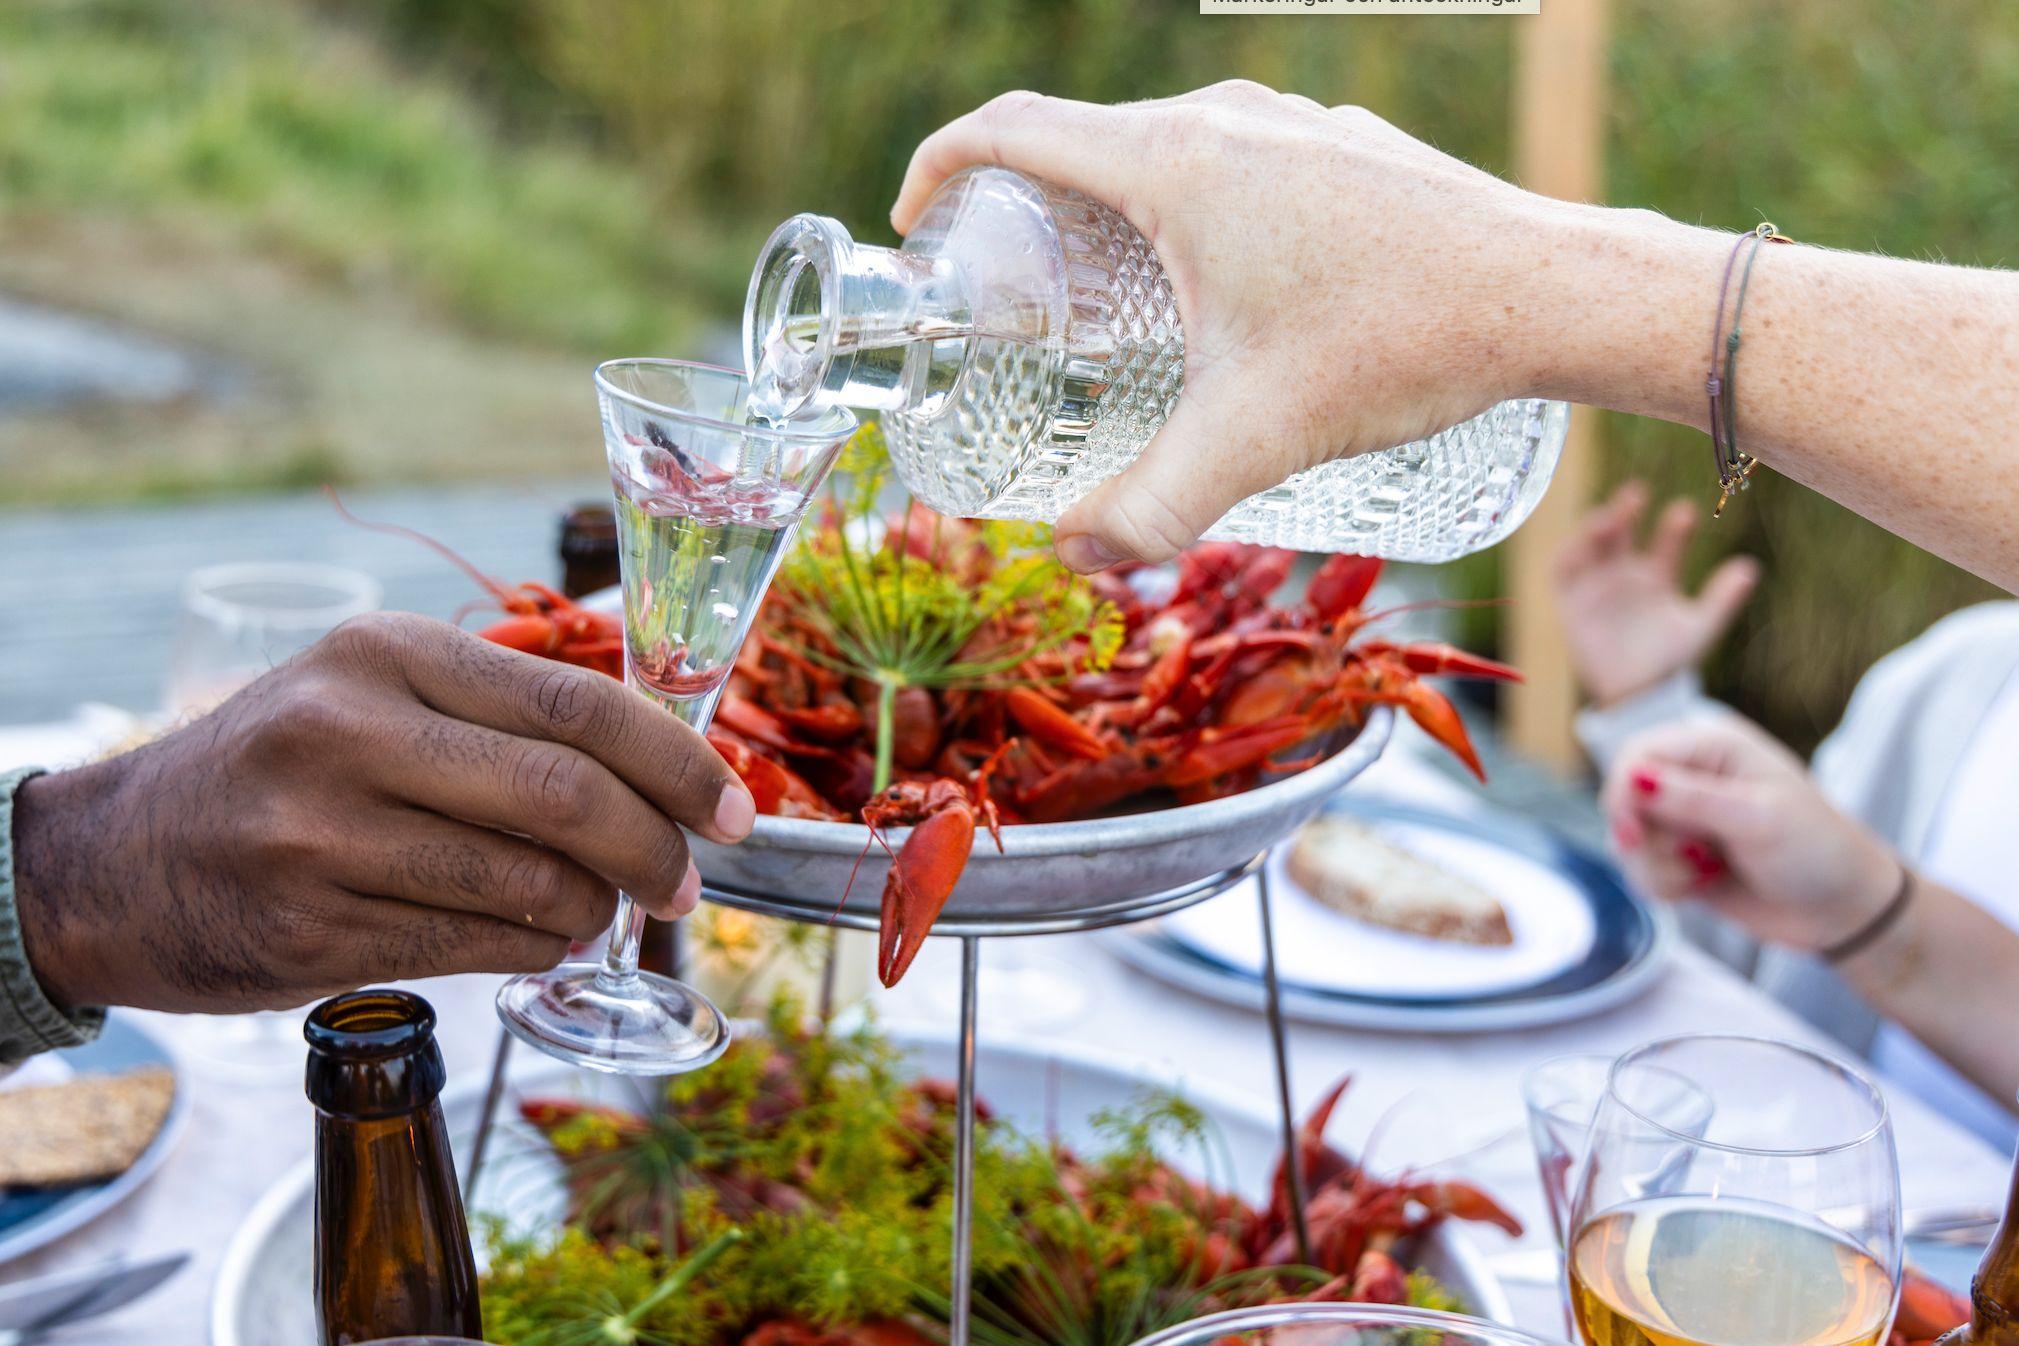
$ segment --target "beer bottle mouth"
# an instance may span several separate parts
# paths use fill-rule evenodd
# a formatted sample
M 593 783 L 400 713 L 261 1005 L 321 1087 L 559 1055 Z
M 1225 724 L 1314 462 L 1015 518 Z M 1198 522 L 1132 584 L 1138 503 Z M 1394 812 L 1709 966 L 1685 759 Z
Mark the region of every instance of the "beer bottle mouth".
M 389 989 L 367 989 L 331 998 L 314 1008 L 304 1024 L 304 1035 L 313 1052 L 350 1060 L 374 1060 L 410 1054 L 426 1046 L 432 1039 L 436 1023 L 435 1013 L 427 1001 L 409 992 Z

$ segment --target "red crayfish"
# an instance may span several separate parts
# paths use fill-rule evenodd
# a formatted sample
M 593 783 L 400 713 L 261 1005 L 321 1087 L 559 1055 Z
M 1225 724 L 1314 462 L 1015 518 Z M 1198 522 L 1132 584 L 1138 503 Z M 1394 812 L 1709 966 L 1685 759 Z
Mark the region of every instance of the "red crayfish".
M 861 818 L 877 836 L 890 826 L 913 826 L 894 856 L 884 892 L 879 971 L 886 986 L 902 976 L 961 876 L 977 831 L 985 827 L 1000 847 L 1000 826 L 1086 818 L 1157 798 L 1182 804 L 1222 797 L 1311 764 L 1361 725 L 1373 704 L 1395 705 L 1478 775 L 1482 767 L 1455 706 L 1423 680 L 1434 675 L 1518 681 L 1516 670 L 1442 644 L 1401 643 L 1362 634 L 1376 616 L 1363 606 L 1381 570 L 1380 560 L 1340 555 L 1321 564 L 1299 604 L 1278 607 L 1268 600 L 1290 575 L 1295 553 L 1237 544 L 1203 544 L 1179 556 L 1167 595 L 1149 600 L 1136 587 L 1160 577 L 1146 566 L 1095 577 L 1094 584 L 1123 616 L 1122 648 L 1102 671 L 1076 674 L 1057 651 L 1029 662 L 1001 685 L 953 690 L 906 686 L 892 705 L 895 781 L 873 799 L 870 742 L 878 728 L 873 689 L 839 671 L 818 622 L 806 620 L 789 596 L 768 602 L 732 676 L 711 736 L 760 797 L 759 809 L 798 817 Z M 989 564 L 959 525 L 942 519 L 925 531 L 908 514 L 890 542 L 953 572 Z
M 886 986 L 902 977 L 959 881 L 979 830 L 1000 846 L 1002 826 L 1070 820 L 1158 802 L 1187 804 L 1230 795 L 1312 764 L 1360 727 L 1371 705 L 1394 705 L 1482 778 L 1480 762 L 1455 706 L 1423 679 L 1436 676 L 1519 681 L 1518 671 L 1443 644 L 1397 642 L 1363 633 L 1380 614 L 1364 607 L 1383 566 L 1378 559 L 1334 555 L 1319 567 L 1296 605 L 1270 603 L 1293 569 L 1292 551 L 1210 542 L 1183 552 L 1169 573 L 1135 565 L 1096 576 L 1091 583 L 1122 617 L 1121 647 L 1099 672 L 1075 672 L 1074 648 L 1050 648 L 989 685 L 949 688 L 904 685 L 887 698 L 891 725 L 881 726 L 877 689 L 841 671 L 829 638 L 788 593 L 773 592 L 737 659 L 707 738 L 747 785 L 761 814 L 868 824 L 874 845 L 893 827 L 911 830 L 894 852 L 883 895 L 878 974 Z M 622 676 L 624 631 L 617 615 L 588 610 L 541 584 L 502 585 L 433 539 L 402 526 L 357 522 L 430 545 L 465 570 L 508 615 L 479 633 L 500 645 Z M 907 513 L 888 529 L 886 545 L 979 583 L 998 560 L 966 524 Z M 977 654 L 1002 644 L 1021 616 L 1012 609 L 975 633 Z M 872 745 L 880 732 L 890 735 L 891 784 L 878 792 Z
M 400 525 L 361 519 L 345 506 L 332 487 L 325 490 L 342 517 L 359 527 L 413 540 L 437 552 L 470 576 L 506 616 L 477 632 L 480 637 L 504 647 L 589 668 L 621 679 L 623 673 L 623 625 L 618 615 L 586 609 L 547 585 L 532 580 L 509 586 L 487 575 L 447 545 L 417 530 Z

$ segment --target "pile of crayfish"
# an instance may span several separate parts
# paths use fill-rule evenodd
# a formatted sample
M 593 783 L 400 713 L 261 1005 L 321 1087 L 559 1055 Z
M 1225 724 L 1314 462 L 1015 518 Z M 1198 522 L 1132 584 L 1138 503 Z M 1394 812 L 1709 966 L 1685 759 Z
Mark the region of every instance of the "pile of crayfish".
M 1182 553 L 1171 567 L 1120 566 L 1082 583 L 1046 561 L 1062 582 L 1091 584 L 1111 647 L 1095 652 L 1095 632 L 1029 643 L 1032 653 L 1005 668 L 990 656 L 1021 649 L 1041 616 L 1034 601 L 1010 601 L 975 627 L 949 660 L 997 670 L 972 682 L 881 684 L 852 667 L 837 644 L 831 595 L 795 585 L 792 566 L 780 574 L 730 675 L 707 738 L 749 787 L 761 814 L 867 824 L 874 845 L 892 828 L 909 827 L 882 892 L 878 975 L 887 987 L 901 979 L 958 882 L 981 829 L 1001 845 L 1001 828 L 1220 798 L 1307 767 L 1344 745 L 1374 705 L 1396 706 L 1483 779 L 1478 757 L 1454 704 L 1423 680 L 1430 676 L 1519 681 L 1515 669 L 1441 643 L 1400 643 L 1367 628 L 1385 613 L 1365 607 L 1383 562 L 1342 554 L 1323 561 L 1293 604 L 1271 601 L 1290 578 L 1297 553 L 1242 544 L 1205 542 Z M 618 614 L 588 609 L 536 582 L 509 586 L 482 573 L 432 539 L 392 525 L 365 525 L 417 538 L 464 568 L 507 615 L 478 633 L 503 646 L 621 676 L 625 633 Z M 981 528 L 909 507 L 883 529 L 882 560 L 922 564 L 978 593 L 1008 560 Z M 831 513 L 804 548 L 841 536 L 846 522 Z
M 980 687 L 902 687 L 892 702 L 894 771 L 887 789 L 872 791 L 878 705 L 874 686 L 837 668 L 823 615 L 781 581 L 768 600 L 720 704 L 710 738 L 752 789 L 760 812 L 803 818 L 864 821 L 876 837 L 893 826 L 913 829 L 895 855 L 883 895 L 879 973 L 886 986 L 900 979 L 959 880 L 980 828 L 1000 843 L 1001 826 L 1082 819 L 1119 811 L 1216 799 L 1311 765 L 1350 739 L 1374 704 L 1397 706 L 1476 774 L 1480 761 L 1453 703 L 1423 680 L 1432 675 L 1516 681 L 1516 670 L 1441 643 L 1401 643 L 1365 629 L 1380 614 L 1365 607 L 1383 563 L 1345 554 L 1324 561 L 1294 604 L 1271 603 L 1292 572 L 1296 552 L 1210 542 L 1185 551 L 1171 568 L 1123 567 L 1090 581 L 1120 619 L 1120 646 L 1098 671 L 1074 671 L 1082 650 L 1067 642 Z M 993 564 L 966 526 L 943 520 L 921 529 L 907 514 L 886 536 L 934 566 L 955 571 Z M 971 637 L 982 648 L 1007 637 L 992 623 Z

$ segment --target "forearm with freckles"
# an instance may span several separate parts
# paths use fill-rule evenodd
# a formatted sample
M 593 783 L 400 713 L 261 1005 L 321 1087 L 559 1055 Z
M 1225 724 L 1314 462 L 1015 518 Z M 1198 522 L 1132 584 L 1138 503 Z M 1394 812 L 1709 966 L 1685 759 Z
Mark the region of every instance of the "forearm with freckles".
M 2010 988 L 2019 985 L 2019 934 L 1964 896 L 1919 878 L 1910 904 L 1897 923 L 1871 946 L 1841 963 L 1838 970 L 1878 1011 L 1902 1025 L 1994 1097 L 2011 1107 L 2019 1090 L 2019 1010 L 2015 1010 Z
M 1802 246 L 1764 245 L 1743 310 L 1736 402 L 1739 446 L 1777 471 L 1817 489 L 1887 528 L 2011 590 L 2019 582 L 2019 273 L 1930 264 Z M 1705 428 L 1713 307 L 1735 236 L 1676 223 L 1645 212 L 1534 204 L 1518 250 L 1530 279 L 1523 302 L 1489 318 L 1529 391 Z M 1706 490 L 1714 486 L 1705 449 Z

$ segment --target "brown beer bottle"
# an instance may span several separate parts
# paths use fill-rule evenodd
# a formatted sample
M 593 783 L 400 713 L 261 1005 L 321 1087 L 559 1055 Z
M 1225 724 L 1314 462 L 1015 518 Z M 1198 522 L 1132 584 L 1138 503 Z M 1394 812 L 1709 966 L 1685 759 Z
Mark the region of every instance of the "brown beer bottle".
M 310 1014 L 304 1029 L 309 1046 L 305 1092 L 316 1110 L 315 1273 L 318 1324 L 321 1346 L 343 1346 L 414 1333 L 482 1339 L 477 1277 L 438 1095 L 446 1078 L 443 1059 L 434 1038 L 435 1015 L 427 1001 L 404 991 L 369 989 L 326 1000 Z
M 563 516 L 559 540 L 559 549 L 562 571 L 561 591 L 569 598 L 580 598 L 595 591 L 617 585 L 620 581 L 617 529 L 613 509 L 607 505 L 585 504 L 576 507 Z
M 1971 1321 L 1939 1337 L 1935 1346 L 2019 1346 L 2019 1161 L 2015 1161 L 2012 1189 L 1999 1226 L 1971 1281 Z

